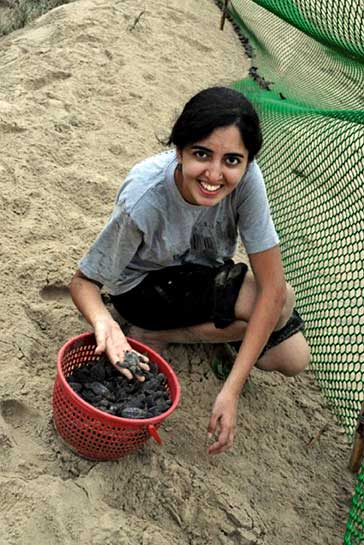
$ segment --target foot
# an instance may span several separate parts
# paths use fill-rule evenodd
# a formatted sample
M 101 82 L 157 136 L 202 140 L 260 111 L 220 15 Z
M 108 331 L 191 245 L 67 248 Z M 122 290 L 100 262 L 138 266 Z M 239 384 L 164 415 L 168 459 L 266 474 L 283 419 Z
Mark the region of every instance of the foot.
M 235 342 L 224 343 L 220 345 L 215 346 L 214 352 L 210 366 L 215 376 L 220 380 L 225 381 L 229 375 L 232 368 L 234 364 L 236 358 L 237 352 L 236 348 L 240 348 L 241 341 Z M 251 381 L 250 377 L 247 377 L 242 392 L 243 395 L 250 391 L 251 391 Z M 234 349 L 231 345 L 233 344 L 237 346 Z
M 236 357 L 236 353 L 231 346 L 227 343 L 222 343 L 224 344 L 219 344 L 214 347 L 214 351 L 211 362 L 210 366 L 215 376 L 220 380 L 226 380 L 229 374 L 234 363 Z
M 133 325 L 131 325 L 127 332 L 127 336 L 140 342 L 146 345 L 156 352 L 161 354 L 167 347 L 168 343 L 161 341 L 158 337 L 159 332 L 150 330 L 143 329 Z

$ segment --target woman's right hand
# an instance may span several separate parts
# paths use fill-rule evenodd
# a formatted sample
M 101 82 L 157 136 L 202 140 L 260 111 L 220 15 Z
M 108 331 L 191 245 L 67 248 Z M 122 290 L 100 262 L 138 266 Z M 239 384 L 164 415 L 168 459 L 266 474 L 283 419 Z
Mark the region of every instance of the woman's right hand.
M 78 269 L 72 279 L 70 286 L 70 291 L 73 301 L 85 318 L 94 329 L 97 346 L 94 354 L 99 355 L 105 352 L 113 365 L 124 375 L 129 379 L 136 378 L 141 381 L 145 381 L 142 372 L 140 375 L 132 369 L 133 373 L 128 369 L 121 367 L 127 351 L 134 352 L 139 356 L 137 367 L 139 369 L 148 371 L 149 367 L 147 364 L 148 358 L 133 350 L 129 344 L 118 323 L 114 320 L 103 302 L 100 292 L 101 284 L 88 278 Z M 131 367 L 135 368 L 135 364 Z
M 120 372 L 129 379 L 135 378 L 130 369 L 122 368 L 119 365 L 124 361 L 125 353 L 129 351 L 134 352 L 139 356 L 139 365 L 142 370 L 148 371 L 150 367 L 146 364 L 149 361 L 147 357 L 140 354 L 131 347 L 117 322 L 111 317 L 106 316 L 95 321 L 94 328 L 97 346 L 94 354 L 99 355 L 105 352 L 107 355 L 110 361 L 116 368 Z M 135 377 L 138 381 L 144 381 L 144 377 L 142 373 L 140 375 L 135 372 Z

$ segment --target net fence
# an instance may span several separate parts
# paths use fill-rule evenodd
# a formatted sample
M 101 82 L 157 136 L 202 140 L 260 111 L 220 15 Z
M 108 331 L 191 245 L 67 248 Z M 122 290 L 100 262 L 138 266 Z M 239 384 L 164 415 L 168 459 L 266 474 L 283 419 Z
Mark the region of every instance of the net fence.
M 265 179 L 275 223 L 280 236 L 282 253 L 288 280 L 295 287 L 298 307 L 308 325 L 306 331 L 312 353 L 312 369 L 325 397 L 346 430 L 350 441 L 353 437 L 358 415 L 364 399 L 364 345 L 363 341 L 364 321 L 364 152 L 364 3 L 354 0 L 258 0 L 232 0 L 229 4 L 229 13 L 246 52 L 253 59 L 249 78 L 235 82 L 234 86 L 250 98 L 260 113 L 264 137 L 264 148 L 259 160 Z M 362 544 L 364 540 L 363 515 L 364 507 L 363 468 L 360 472 L 344 540 L 346 544 Z

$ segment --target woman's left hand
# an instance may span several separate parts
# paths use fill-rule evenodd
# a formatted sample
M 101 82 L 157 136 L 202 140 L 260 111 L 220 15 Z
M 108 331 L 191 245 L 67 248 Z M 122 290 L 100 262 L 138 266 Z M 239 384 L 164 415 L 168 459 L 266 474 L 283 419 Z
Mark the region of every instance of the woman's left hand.
M 232 447 L 234 439 L 236 427 L 237 414 L 239 397 L 227 391 L 223 388 L 218 395 L 213 406 L 212 413 L 208 428 L 208 433 L 209 437 L 218 436 L 216 441 L 208 447 L 208 454 L 218 454 L 228 450 Z

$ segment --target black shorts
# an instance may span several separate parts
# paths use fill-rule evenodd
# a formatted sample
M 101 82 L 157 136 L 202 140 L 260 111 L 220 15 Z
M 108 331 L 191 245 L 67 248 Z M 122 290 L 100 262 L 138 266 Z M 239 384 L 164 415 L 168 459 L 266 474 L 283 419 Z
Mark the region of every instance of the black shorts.
M 171 329 L 190 326 L 212 321 L 218 329 L 226 327 L 235 321 L 235 304 L 247 271 L 247 265 L 243 263 L 235 264 L 232 260 L 228 260 L 224 265 L 216 267 L 188 264 L 166 268 L 148 273 L 147 277 L 137 286 L 126 293 L 116 296 L 110 296 L 114 306 L 127 321 L 136 326 L 151 330 Z

